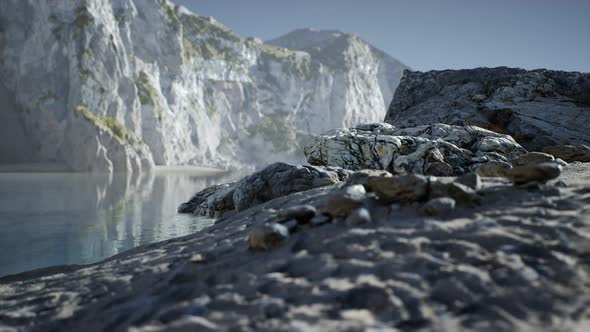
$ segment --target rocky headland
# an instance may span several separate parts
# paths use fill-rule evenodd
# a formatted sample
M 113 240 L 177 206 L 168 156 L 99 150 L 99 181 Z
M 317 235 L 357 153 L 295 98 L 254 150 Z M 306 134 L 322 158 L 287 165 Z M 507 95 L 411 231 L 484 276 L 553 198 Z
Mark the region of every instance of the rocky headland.
M 384 123 L 365 123 L 316 135 L 304 148 L 310 165 L 274 163 L 238 181 L 210 186 L 179 206 L 179 212 L 218 217 L 214 226 L 186 237 L 144 246 L 93 265 L 58 267 L 0 278 L 0 329 L 44 331 L 170 331 L 410 331 L 583 331 L 590 328 L 590 153 L 583 118 L 586 114 L 587 74 L 500 68 L 405 74 Z M 495 121 L 509 109 L 513 110 L 508 122 Z M 481 107 L 495 102 L 506 93 L 500 108 Z

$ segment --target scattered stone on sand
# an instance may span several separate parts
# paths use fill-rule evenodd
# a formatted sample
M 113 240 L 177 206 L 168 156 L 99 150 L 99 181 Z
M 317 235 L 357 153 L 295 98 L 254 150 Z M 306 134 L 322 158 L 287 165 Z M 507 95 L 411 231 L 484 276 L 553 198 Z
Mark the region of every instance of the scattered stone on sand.
M 454 182 L 449 183 L 437 180 L 438 179 L 431 179 L 429 189 L 429 199 L 433 199 L 447 197 L 454 199 L 457 205 L 467 207 L 474 207 L 480 204 L 481 200 L 476 191 L 469 187 L 460 183 Z
M 333 217 L 346 217 L 352 213 L 353 211 L 361 206 L 366 197 L 366 191 L 363 185 L 354 185 L 350 186 L 347 186 L 331 193 L 320 206 L 320 212 L 327 214 Z
M 394 176 L 390 172 L 383 170 L 379 170 L 366 169 L 357 171 L 350 175 L 345 185 L 352 185 L 359 184 L 367 186 L 369 178 L 374 177 L 389 177 Z
M 500 161 L 493 161 L 482 164 L 476 168 L 475 173 L 482 177 L 506 177 L 509 170 L 513 167 L 509 163 Z
M 567 162 L 573 162 L 577 161 L 582 162 L 590 162 L 590 147 L 586 145 L 557 145 L 553 146 L 550 146 L 543 148 L 543 152 L 553 155 L 555 158 L 559 158 Z
M 269 250 L 280 246 L 289 235 L 289 231 L 287 227 L 283 225 L 275 223 L 271 223 L 256 227 L 250 232 L 248 239 L 248 245 L 250 249 L 255 250 Z
M 469 173 L 459 177 L 454 181 L 461 184 L 462 184 L 476 191 L 480 190 L 482 185 L 480 176 L 475 173 Z
M 428 186 L 428 181 L 425 176 L 413 174 L 407 175 L 399 175 L 391 177 L 369 177 L 368 184 L 369 191 L 374 192 L 381 201 L 389 203 L 396 202 L 412 202 L 424 199 L 427 194 Z
M 371 216 L 369 212 L 366 208 L 362 207 L 355 210 L 347 217 L 345 221 L 347 225 L 358 225 L 362 224 L 369 223 L 372 221 Z
M 456 203 L 454 199 L 449 197 L 442 197 L 438 198 L 432 199 L 423 205 L 419 212 L 424 215 L 429 216 L 443 216 L 448 214 L 454 211 Z
M 298 206 L 293 206 L 286 209 L 282 210 L 278 213 L 279 218 L 287 220 L 288 219 L 294 219 L 301 223 L 306 223 L 317 214 L 317 210 L 314 206 L 310 205 L 296 205 Z
M 556 163 L 551 162 L 549 163 L 544 163 L 532 165 L 515 167 L 510 170 L 508 176 L 512 181 L 516 185 L 522 185 L 532 183 L 538 183 L 543 184 L 550 180 L 554 179 L 560 176 L 562 167 Z
M 532 165 L 547 162 L 551 162 L 555 160 L 554 156 L 550 154 L 539 152 L 530 152 L 525 154 L 511 160 L 513 167 L 520 166 Z

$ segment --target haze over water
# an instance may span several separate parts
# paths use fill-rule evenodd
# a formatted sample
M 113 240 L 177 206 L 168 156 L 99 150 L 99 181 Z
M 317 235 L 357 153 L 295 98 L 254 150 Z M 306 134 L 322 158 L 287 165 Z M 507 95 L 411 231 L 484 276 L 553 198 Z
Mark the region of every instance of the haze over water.
M 182 171 L 163 170 L 142 178 L 132 183 L 124 178 L 102 174 L 66 173 L 0 173 L 0 226 L 3 230 L 0 234 L 0 276 L 56 265 L 93 263 L 138 246 L 190 234 L 212 224 L 213 220 L 175 213 L 178 205 L 187 200 L 196 192 L 208 186 L 233 179 L 232 175 L 194 170 Z

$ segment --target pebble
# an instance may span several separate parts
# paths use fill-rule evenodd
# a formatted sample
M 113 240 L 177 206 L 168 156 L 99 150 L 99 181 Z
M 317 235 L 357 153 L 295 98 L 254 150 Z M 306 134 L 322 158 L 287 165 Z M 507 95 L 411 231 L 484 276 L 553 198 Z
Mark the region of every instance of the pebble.
M 310 224 L 313 226 L 319 226 L 330 222 L 331 220 L 330 216 L 323 214 L 319 214 L 315 216 L 310 220 Z
M 369 212 L 366 208 L 360 208 L 355 210 L 346 218 L 345 223 L 349 225 L 357 225 L 361 224 L 370 223 L 372 220 L 371 216 Z
M 328 195 L 320 208 L 320 212 L 327 214 L 333 217 L 347 217 L 354 210 L 360 207 L 366 196 L 366 191 L 363 185 L 357 184 L 358 185 L 347 186 Z
M 426 197 L 428 188 L 428 181 L 426 177 L 421 175 L 412 174 L 408 175 L 402 175 L 391 177 L 377 177 L 369 178 L 368 184 L 369 190 L 374 192 L 380 200 L 387 203 L 396 202 L 412 202 L 421 200 Z
M 473 189 L 464 185 L 460 183 L 455 182 L 451 183 L 446 183 L 439 181 L 434 180 L 430 182 L 429 199 L 432 199 L 444 197 L 448 197 L 454 199 L 457 205 L 468 207 L 473 207 L 479 205 L 481 201 L 480 197 L 477 194 Z
M 590 162 L 590 147 L 583 145 L 556 145 L 543 148 L 543 152 L 553 155 L 555 158 L 559 158 L 569 163 L 570 162 L 578 161 L 581 162 Z
M 376 177 L 390 177 L 394 176 L 389 172 L 384 170 L 376 170 L 367 169 L 361 170 L 356 172 L 349 176 L 348 181 L 347 179 L 346 185 L 350 186 L 351 185 L 361 184 L 362 185 L 367 186 L 369 178 Z
M 554 156 L 546 153 L 538 152 L 530 152 L 515 158 L 511 162 L 513 167 L 520 166 L 532 165 L 547 162 L 551 162 L 555 160 Z
M 480 190 L 482 185 L 480 176 L 475 173 L 470 173 L 461 176 L 456 179 L 455 182 L 462 184 L 476 191 Z
M 280 246 L 289 235 L 289 231 L 287 227 L 283 225 L 275 223 L 273 223 L 260 226 L 255 228 L 250 232 L 248 240 L 248 245 L 250 249 L 255 250 L 269 250 Z
M 534 182 L 539 183 L 545 183 L 550 180 L 557 178 L 561 173 L 561 166 L 556 163 L 551 162 L 549 163 L 543 163 L 534 165 L 522 166 L 516 167 L 510 170 L 508 176 L 512 181 L 516 185 L 522 185 L 532 183 Z
M 506 177 L 509 171 L 512 167 L 511 165 L 505 162 L 496 161 L 492 161 L 481 165 L 476 169 L 475 173 L 482 177 Z
M 298 206 L 293 206 L 283 210 L 279 212 L 279 218 L 286 220 L 294 219 L 302 223 L 306 223 L 313 217 L 316 215 L 317 211 L 315 207 L 311 205 L 296 205 Z
M 431 199 L 421 208 L 419 212 L 424 215 L 429 216 L 441 216 L 446 215 L 454 211 L 456 203 L 454 199 L 449 197 L 441 197 L 439 198 Z

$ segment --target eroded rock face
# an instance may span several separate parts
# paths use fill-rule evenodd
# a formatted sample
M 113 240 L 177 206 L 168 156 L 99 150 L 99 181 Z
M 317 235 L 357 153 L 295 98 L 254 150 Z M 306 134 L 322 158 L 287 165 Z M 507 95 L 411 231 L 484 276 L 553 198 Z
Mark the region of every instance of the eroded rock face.
M 332 165 L 354 170 L 369 169 L 385 170 L 399 174 L 412 173 L 438 175 L 459 175 L 476 169 L 479 165 L 493 161 L 506 162 L 527 152 L 509 136 L 497 133 L 473 126 L 453 126 L 442 124 L 429 125 L 407 128 L 396 128 L 383 122 L 374 124 L 364 124 L 348 129 L 335 130 L 316 137 L 304 150 L 311 165 Z
M 511 68 L 501 67 L 497 68 L 481 68 L 466 70 L 452 70 L 421 72 L 406 71 L 389 107 L 385 121 L 395 126 L 406 127 L 436 123 L 475 125 L 511 135 L 527 149 L 539 151 L 546 146 L 560 144 L 590 144 L 590 74 L 544 70 L 529 71 Z
M 269 164 L 276 161 L 303 161 L 302 142 L 311 134 L 364 121 L 380 120 L 406 66 L 373 47 L 355 35 L 336 32 L 301 30 L 267 44 L 242 38 L 212 18 L 196 15 L 170 1 L 123 0 L 119 1 L 39 0 L 8 0 L 0 2 L 0 71 L 3 75 L 0 87 L 0 162 L 38 162 L 63 164 L 64 168 L 79 171 L 131 172 L 139 166 L 189 164 L 227 168 Z
M 233 211 L 241 211 L 273 199 L 298 192 L 339 183 L 347 180 L 348 176 L 354 172 L 335 167 L 318 167 L 306 165 L 294 165 L 283 163 L 275 163 L 236 182 L 228 184 L 215 185 L 198 192 L 187 202 L 178 207 L 178 213 L 189 213 L 216 218 Z

